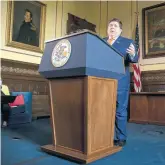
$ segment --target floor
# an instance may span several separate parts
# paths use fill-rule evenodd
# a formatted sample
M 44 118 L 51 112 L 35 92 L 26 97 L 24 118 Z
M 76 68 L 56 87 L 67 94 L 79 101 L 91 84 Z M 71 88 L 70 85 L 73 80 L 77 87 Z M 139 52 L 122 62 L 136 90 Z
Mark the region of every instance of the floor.
M 51 133 L 50 121 L 48 117 L 47 119 L 39 119 L 34 121 L 30 124 L 26 124 L 19 126 L 14 126 L 7 128 L 1 130 L 1 149 L 2 147 L 1 155 L 1 159 L 2 165 L 77 165 L 77 163 L 61 158 L 54 156 L 48 154 L 40 150 L 40 146 L 47 144 L 51 144 L 52 138 Z M 165 165 L 165 126 L 145 125 L 129 123 L 128 126 L 128 140 L 127 144 L 123 149 L 123 150 L 115 154 L 96 161 L 89 164 L 92 165 Z

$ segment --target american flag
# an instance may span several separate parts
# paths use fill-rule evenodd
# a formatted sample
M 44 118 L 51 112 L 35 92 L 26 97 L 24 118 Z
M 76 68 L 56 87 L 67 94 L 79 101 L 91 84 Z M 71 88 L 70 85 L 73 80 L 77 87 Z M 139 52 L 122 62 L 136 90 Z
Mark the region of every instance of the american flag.
M 141 73 L 139 65 L 139 63 L 134 63 L 133 66 L 133 70 L 134 76 L 133 74 L 134 89 L 135 92 L 141 92 L 142 88 L 141 77 Z M 140 57 L 140 53 L 139 42 L 139 30 L 138 23 L 137 21 L 135 36 L 135 48 L 137 52 L 138 56 L 138 58 Z

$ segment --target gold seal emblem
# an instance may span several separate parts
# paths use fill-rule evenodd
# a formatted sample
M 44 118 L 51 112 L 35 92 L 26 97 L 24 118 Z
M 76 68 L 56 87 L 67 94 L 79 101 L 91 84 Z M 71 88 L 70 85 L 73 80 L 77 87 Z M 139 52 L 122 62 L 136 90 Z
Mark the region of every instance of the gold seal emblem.
M 55 67 L 61 67 L 65 65 L 69 59 L 71 52 L 71 45 L 69 41 L 65 39 L 60 41 L 59 41 L 55 46 L 53 50 L 51 59 L 52 63 Z

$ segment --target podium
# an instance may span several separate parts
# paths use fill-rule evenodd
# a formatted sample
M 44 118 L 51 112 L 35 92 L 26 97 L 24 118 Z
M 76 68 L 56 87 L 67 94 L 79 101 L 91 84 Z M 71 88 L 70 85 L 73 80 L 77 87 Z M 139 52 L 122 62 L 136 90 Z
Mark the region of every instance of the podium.
M 39 68 L 39 72 L 44 78 L 48 79 L 49 83 L 51 112 L 51 121 L 53 140 L 52 144 L 43 146 L 40 148 L 45 152 L 74 160 L 79 162 L 88 163 L 117 152 L 121 150 L 121 147 L 117 147 L 113 145 L 114 135 L 114 129 L 117 93 L 117 77 L 121 74 L 125 73 L 124 60 L 121 55 L 101 38 L 95 34 L 89 31 L 84 31 L 46 42 L 45 49 Z

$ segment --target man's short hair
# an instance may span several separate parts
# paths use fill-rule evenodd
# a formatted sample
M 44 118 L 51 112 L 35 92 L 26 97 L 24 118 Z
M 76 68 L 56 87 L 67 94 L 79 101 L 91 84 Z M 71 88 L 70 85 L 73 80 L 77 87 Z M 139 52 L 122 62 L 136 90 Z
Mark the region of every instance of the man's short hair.
M 110 20 L 108 24 L 108 25 L 112 22 L 118 22 L 119 24 L 120 29 L 122 29 L 122 23 L 119 19 L 115 18 L 114 18 Z
M 32 13 L 29 9 L 25 9 L 25 13 L 27 12 L 31 13 L 30 14 L 31 19 L 33 17 Z

